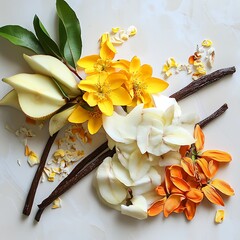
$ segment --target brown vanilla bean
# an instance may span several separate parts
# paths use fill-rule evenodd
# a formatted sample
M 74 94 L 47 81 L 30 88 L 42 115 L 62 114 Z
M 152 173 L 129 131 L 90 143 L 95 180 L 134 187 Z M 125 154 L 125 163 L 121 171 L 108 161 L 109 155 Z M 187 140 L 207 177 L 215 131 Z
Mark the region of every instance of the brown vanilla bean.
M 31 211 L 34 199 L 39 182 L 40 179 L 46 162 L 49 152 L 54 141 L 56 137 L 58 132 L 51 136 L 50 136 L 45 147 L 38 167 L 34 177 L 32 181 L 32 183 L 27 196 L 23 210 L 23 214 L 29 216 Z
M 197 124 L 202 128 L 204 127 L 212 121 L 221 115 L 228 109 L 228 105 L 226 103 L 224 104 L 217 110 L 206 118 L 201 121 L 198 123 Z
M 170 96 L 171 97 L 176 99 L 176 101 L 179 101 L 194 93 L 204 87 L 210 84 L 219 80 L 223 77 L 227 75 L 232 74 L 236 71 L 235 67 L 228 67 L 230 68 L 226 68 L 220 69 L 209 74 L 205 75 L 194 81 L 193 81 L 185 87 L 175 93 Z
M 48 198 L 46 198 L 39 206 L 38 204 L 39 209 L 35 217 L 35 221 L 39 221 L 43 212 L 45 208 L 49 205 L 56 199 L 68 190 L 80 180 L 101 164 L 106 157 L 112 157 L 115 152 L 115 149 L 111 150 L 108 150 L 100 155 L 100 156 L 93 161 L 88 164 L 73 175 L 70 176 L 70 175 L 66 177 L 66 179 L 65 184 L 59 184 L 59 186 L 50 194 Z

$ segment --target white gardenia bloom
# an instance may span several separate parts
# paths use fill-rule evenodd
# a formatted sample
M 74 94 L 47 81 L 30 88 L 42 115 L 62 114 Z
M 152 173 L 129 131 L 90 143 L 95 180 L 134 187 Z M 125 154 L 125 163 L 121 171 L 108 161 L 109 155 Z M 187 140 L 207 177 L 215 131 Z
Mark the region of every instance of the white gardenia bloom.
M 136 106 L 128 115 L 121 115 L 115 112 L 112 116 L 103 118 L 103 126 L 106 132 L 113 141 L 127 144 L 132 143 L 136 141 L 139 148 L 142 154 L 147 153 L 159 156 L 170 151 L 177 151 L 181 145 L 189 145 L 193 143 L 194 139 L 192 135 L 193 129 L 197 119 L 194 115 L 187 115 L 187 117 L 181 114 L 181 110 L 175 99 L 163 96 L 157 96 L 155 100 L 156 107 L 144 109 L 142 105 Z

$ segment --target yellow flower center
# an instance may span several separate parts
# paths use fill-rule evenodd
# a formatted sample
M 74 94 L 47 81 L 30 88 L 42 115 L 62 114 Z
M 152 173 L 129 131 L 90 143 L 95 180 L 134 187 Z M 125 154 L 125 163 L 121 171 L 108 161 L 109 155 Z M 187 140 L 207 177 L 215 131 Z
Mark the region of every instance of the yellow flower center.
M 98 59 L 96 63 L 94 65 L 95 70 L 98 72 L 106 71 L 111 67 L 112 61 L 108 59 L 107 60 L 99 59 Z

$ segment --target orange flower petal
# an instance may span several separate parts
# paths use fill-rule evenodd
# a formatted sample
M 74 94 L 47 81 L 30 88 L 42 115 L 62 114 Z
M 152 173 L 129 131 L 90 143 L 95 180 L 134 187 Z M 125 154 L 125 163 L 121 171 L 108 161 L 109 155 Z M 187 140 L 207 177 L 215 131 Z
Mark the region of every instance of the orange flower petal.
M 205 138 L 204 134 L 200 126 L 198 125 L 197 124 L 194 130 L 194 137 L 196 140 L 195 144 L 196 148 L 197 152 L 198 151 L 202 150 L 204 146 Z
M 170 195 L 166 201 L 164 205 L 164 216 L 167 217 L 175 210 L 180 206 L 181 202 L 184 198 L 184 196 L 182 195 L 177 195 L 173 194 L 175 195 Z
M 226 152 L 219 150 L 210 150 L 203 152 L 201 156 L 202 157 L 209 161 L 212 160 L 219 162 L 230 162 L 232 159 L 230 154 Z
M 211 179 L 214 177 L 217 172 L 219 168 L 219 162 L 211 160 L 210 162 L 209 160 L 209 170 L 211 175 Z
M 163 211 L 164 205 L 164 204 L 166 201 L 166 197 L 154 203 L 148 210 L 148 216 L 155 216 L 159 214 Z
M 190 200 L 195 203 L 200 203 L 202 200 L 204 195 L 203 195 L 202 191 L 199 191 L 201 190 L 195 188 L 191 188 L 191 190 L 190 191 L 186 193 L 186 197 Z
M 185 210 L 184 212 L 187 219 L 187 220 L 191 221 L 189 220 L 192 220 L 195 215 L 196 211 L 197 204 L 191 201 L 187 200 L 186 204 L 185 205 Z
M 173 165 L 169 167 L 170 172 L 170 176 L 172 177 L 176 177 L 181 178 L 183 177 L 182 173 L 183 171 L 182 167 L 178 165 Z
M 207 199 L 211 202 L 218 205 L 224 206 L 224 203 L 222 198 L 217 192 L 211 185 L 206 185 L 206 186 L 202 188 L 202 190 Z
M 184 192 L 188 191 L 190 190 L 190 186 L 184 179 L 176 177 L 171 177 L 171 180 L 174 185 L 179 189 Z
M 211 183 L 212 186 L 224 194 L 228 196 L 230 196 L 234 195 L 234 189 L 226 182 L 220 179 L 214 179 Z
M 196 162 L 200 167 L 205 175 L 206 175 L 207 178 L 210 178 L 211 176 L 211 174 L 209 170 L 208 163 L 204 158 L 198 158 L 196 161 Z
M 155 189 L 158 195 L 162 196 L 166 196 L 166 192 L 163 186 L 161 185 L 157 187 L 155 188 L 157 189 Z
M 187 152 L 190 148 L 190 146 L 188 145 L 183 145 L 185 146 L 181 146 L 179 150 L 179 154 L 180 153 L 182 158 L 185 157 Z
M 195 176 L 194 165 L 192 159 L 188 157 L 184 157 L 181 161 L 181 165 L 183 169 L 188 175 L 193 177 Z

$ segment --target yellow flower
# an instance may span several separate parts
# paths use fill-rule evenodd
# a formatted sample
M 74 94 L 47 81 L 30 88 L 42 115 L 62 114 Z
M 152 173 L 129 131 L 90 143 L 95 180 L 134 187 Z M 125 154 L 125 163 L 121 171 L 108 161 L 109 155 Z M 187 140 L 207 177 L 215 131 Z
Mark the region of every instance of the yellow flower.
M 91 110 L 87 110 L 83 108 L 80 106 L 78 106 L 69 117 L 68 120 L 69 122 L 74 123 L 83 123 L 87 121 L 88 121 L 88 129 L 90 134 L 95 134 L 101 128 L 102 124 L 102 113 L 99 109 L 98 107 L 94 107 L 91 112 Z
M 126 89 L 122 85 L 127 79 L 125 75 L 120 73 L 114 73 L 108 74 L 104 72 L 97 75 L 92 75 L 87 77 L 86 80 L 82 80 L 79 84 L 79 88 L 84 91 L 86 91 L 83 96 L 83 98 L 91 107 L 98 106 L 102 113 L 108 116 L 111 116 L 113 112 L 113 105 L 127 105 L 131 103 L 131 98 Z
M 144 103 L 144 107 L 149 107 L 153 106 L 153 102 L 152 99 L 151 94 L 162 92 L 164 90 L 168 87 L 168 83 L 158 78 L 152 77 L 152 68 L 151 66 L 146 64 L 142 65 L 139 58 L 135 56 L 136 57 L 133 57 L 129 65 L 128 74 L 127 72 L 128 80 L 126 83 L 126 87 L 128 90 L 132 98 L 132 106 L 136 106 L 138 104 Z

